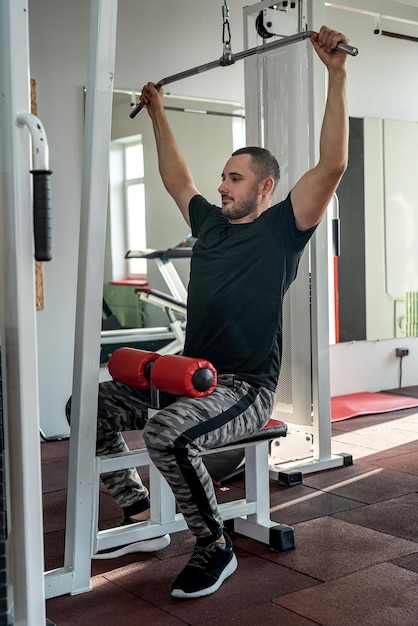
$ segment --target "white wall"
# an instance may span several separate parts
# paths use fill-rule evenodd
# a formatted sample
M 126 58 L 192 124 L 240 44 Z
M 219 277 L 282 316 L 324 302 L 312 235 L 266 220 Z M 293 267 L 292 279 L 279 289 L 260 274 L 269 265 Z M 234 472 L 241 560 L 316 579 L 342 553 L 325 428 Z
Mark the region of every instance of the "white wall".
M 222 54 L 222 0 L 155 0 L 151 1 L 139 0 L 119 0 L 116 71 L 115 86 L 119 88 L 142 88 L 143 84 L 149 81 L 156 82 L 162 78 L 219 58 Z M 178 95 L 195 96 L 244 102 L 243 64 L 239 63 L 228 68 L 218 68 L 197 76 L 167 86 L 166 91 Z M 232 47 L 234 52 L 243 50 L 242 19 L 242 8 L 249 4 L 248 0 L 229 0 Z
M 335 396 L 364 391 L 380 391 L 398 388 L 400 378 L 400 358 L 395 356 L 395 347 L 409 347 L 409 356 L 402 358 L 402 387 L 418 385 L 418 337 L 410 337 L 399 341 L 392 340 L 372 341 L 355 341 L 343 343 L 330 347 L 331 395 Z
M 74 332 L 80 197 L 82 168 L 83 106 L 83 86 L 86 82 L 88 45 L 89 7 L 87 0 L 29 0 L 31 65 L 30 72 L 38 87 L 38 113 L 45 126 L 50 146 L 50 165 L 54 172 L 52 179 L 53 211 L 53 260 L 44 266 L 45 278 L 45 309 L 38 313 L 38 333 L 41 424 L 45 434 L 51 436 L 68 431 L 64 416 L 65 401 L 71 392 Z M 222 53 L 222 3 L 205 0 L 160 0 L 146 2 L 142 0 L 119 0 L 115 88 L 139 88 L 150 79 L 156 81 L 170 74 L 219 58 Z M 416 76 L 418 46 L 412 43 L 380 38 L 371 35 L 367 19 L 327 7 L 327 23 L 348 34 L 353 44 L 361 49 L 359 57 L 349 61 L 350 73 L 349 105 L 352 116 L 370 116 L 417 120 L 418 84 Z M 243 64 L 238 64 L 229 68 L 220 68 L 170 86 L 170 93 L 236 101 L 244 101 Z M 373 354 L 359 354 L 359 360 L 369 359 L 376 377 L 369 381 L 367 375 L 354 383 L 360 388 L 381 388 L 388 371 L 392 372 L 395 386 L 396 363 L 373 361 Z M 229 0 L 233 52 L 242 51 L 242 9 L 249 0 Z M 334 358 L 341 345 L 332 348 L 332 390 L 340 389 L 338 380 L 349 378 L 342 359 Z M 416 348 L 411 340 L 411 354 L 404 362 L 405 377 L 415 357 Z M 412 72 L 406 63 L 415 59 Z
M 360 51 L 358 57 L 349 59 L 348 102 L 350 115 L 354 117 L 374 117 L 401 120 L 417 121 L 418 115 L 418 43 L 374 35 L 375 16 L 333 7 L 326 7 L 326 17 L 327 23 L 348 35 L 353 45 L 357 46 Z M 416 7 L 412 11 L 418 24 L 418 0 L 409 0 L 409 2 L 369 2 L 365 0 L 361 3 L 366 11 L 369 4 L 383 8 L 383 4 L 392 6 L 395 12 L 397 5 L 406 4 Z M 404 26 L 404 32 L 412 32 L 418 37 L 418 28 Z M 351 0 L 346 0 L 344 4 L 349 5 Z M 398 23 L 398 31 L 403 29 Z

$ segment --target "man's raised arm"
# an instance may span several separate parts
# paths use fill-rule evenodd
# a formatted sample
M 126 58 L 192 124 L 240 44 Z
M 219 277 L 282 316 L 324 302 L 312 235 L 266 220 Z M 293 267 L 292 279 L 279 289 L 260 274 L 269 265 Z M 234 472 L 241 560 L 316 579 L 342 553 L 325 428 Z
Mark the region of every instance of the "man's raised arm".
M 321 219 L 347 167 L 348 155 L 348 118 L 346 102 L 346 54 L 335 49 L 339 42 L 348 43 L 347 38 L 343 34 L 322 26 L 319 32 L 312 37 L 311 41 L 319 57 L 324 63 L 328 70 L 328 92 L 320 139 L 320 151 L 319 160 L 316 166 L 301 177 L 291 192 L 291 198 L 297 226 L 301 230 L 305 230 L 317 224 Z
M 189 209 L 189 203 L 192 197 L 199 193 L 195 186 L 191 173 L 177 145 L 164 109 L 162 92 L 156 90 L 154 83 L 148 83 L 143 89 L 140 99 L 147 107 L 148 112 L 152 121 L 156 142 L 160 175 L 168 192 L 174 199 L 181 211 L 185 220 L 190 226 Z

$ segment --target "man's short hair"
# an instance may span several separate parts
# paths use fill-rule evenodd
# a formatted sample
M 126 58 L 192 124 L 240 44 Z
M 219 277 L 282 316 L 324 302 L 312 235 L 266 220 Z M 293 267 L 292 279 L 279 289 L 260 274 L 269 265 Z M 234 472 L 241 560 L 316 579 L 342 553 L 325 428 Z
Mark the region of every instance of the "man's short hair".
M 236 156 L 244 154 L 247 154 L 251 156 L 251 163 L 250 167 L 255 174 L 258 181 L 260 181 L 270 177 L 274 179 L 275 187 L 280 179 L 280 168 L 276 158 L 269 150 L 260 147 L 252 146 L 247 147 L 241 148 L 233 152 L 232 156 Z

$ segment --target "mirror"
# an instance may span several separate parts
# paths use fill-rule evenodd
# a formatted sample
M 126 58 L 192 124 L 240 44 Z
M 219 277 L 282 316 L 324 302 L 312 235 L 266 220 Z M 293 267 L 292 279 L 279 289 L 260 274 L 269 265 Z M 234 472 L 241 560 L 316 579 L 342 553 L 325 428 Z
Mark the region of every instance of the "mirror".
M 374 340 L 418 335 L 418 248 L 416 244 L 418 233 L 418 190 L 416 182 L 416 164 L 418 160 L 418 123 L 372 118 L 350 118 L 350 139 L 349 166 L 338 190 L 341 238 L 340 256 L 337 261 L 338 267 L 337 289 L 339 341 Z

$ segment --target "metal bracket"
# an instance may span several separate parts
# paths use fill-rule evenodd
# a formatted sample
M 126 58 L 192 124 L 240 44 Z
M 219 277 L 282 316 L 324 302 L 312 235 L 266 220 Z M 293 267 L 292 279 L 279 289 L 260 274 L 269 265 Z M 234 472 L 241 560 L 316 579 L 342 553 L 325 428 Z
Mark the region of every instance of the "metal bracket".
M 232 57 L 231 34 L 230 26 L 229 21 L 229 7 L 226 3 L 226 0 L 224 0 L 224 4 L 222 8 L 223 20 L 223 33 L 222 37 L 223 47 L 223 53 L 220 62 L 220 66 L 226 66 L 234 63 Z

